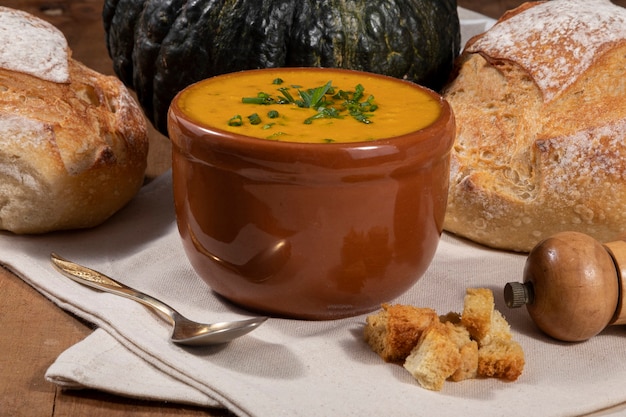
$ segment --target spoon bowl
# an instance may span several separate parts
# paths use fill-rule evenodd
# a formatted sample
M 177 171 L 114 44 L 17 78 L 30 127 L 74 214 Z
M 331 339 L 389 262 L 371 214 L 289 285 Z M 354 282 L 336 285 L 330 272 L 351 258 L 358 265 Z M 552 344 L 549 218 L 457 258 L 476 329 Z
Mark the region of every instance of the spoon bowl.
M 94 270 L 67 260 L 52 252 L 51 260 L 55 268 L 64 275 L 78 283 L 98 290 L 121 296 L 138 302 L 150 308 L 174 325 L 170 339 L 173 343 L 191 346 L 200 346 L 226 343 L 250 332 L 266 321 L 268 317 L 254 317 L 246 320 L 228 321 L 208 324 L 195 322 L 187 318 L 165 303 L 153 297 L 132 288 Z

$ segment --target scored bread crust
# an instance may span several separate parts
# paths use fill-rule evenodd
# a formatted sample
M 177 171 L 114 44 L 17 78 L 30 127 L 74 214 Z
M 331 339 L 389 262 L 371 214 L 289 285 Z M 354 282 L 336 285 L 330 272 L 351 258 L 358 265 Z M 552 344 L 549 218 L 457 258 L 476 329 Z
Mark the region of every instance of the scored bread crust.
M 491 30 L 470 40 L 458 61 L 456 77 L 442 93 L 453 109 L 457 123 L 457 138 L 452 152 L 449 197 L 444 229 L 490 247 L 528 252 L 541 240 L 555 233 L 566 230 L 583 232 L 603 242 L 609 241 L 626 231 L 626 104 L 626 9 L 612 4 L 607 0 L 554 0 L 547 2 L 527 3 L 505 14 Z
M 66 60 L 67 66 L 61 69 L 67 73 L 50 80 L 48 68 L 42 68 L 42 75 L 38 75 L 33 69 L 17 64 L 10 68 L 0 68 L 0 229 L 18 233 L 41 233 L 56 230 L 92 227 L 101 223 L 127 203 L 137 192 L 143 183 L 147 160 L 148 143 L 147 126 L 143 114 L 127 90 L 117 78 L 100 74 L 71 58 L 69 49 L 59 56 L 59 48 L 53 48 L 50 56 L 44 56 L 48 63 Z M 49 32 L 58 46 L 59 36 L 55 29 L 24 13 L 0 7 L 0 16 L 11 15 L 16 23 L 37 24 L 44 33 Z M 33 48 L 45 49 L 45 45 L 32 45 Z

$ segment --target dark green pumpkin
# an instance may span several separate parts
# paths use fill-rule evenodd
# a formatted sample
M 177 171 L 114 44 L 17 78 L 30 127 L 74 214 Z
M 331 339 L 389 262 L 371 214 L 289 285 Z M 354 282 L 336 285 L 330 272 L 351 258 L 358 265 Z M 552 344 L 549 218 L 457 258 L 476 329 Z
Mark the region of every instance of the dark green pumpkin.
M 136 91 L 139 101 L 147 116 L 159 131 L 166 134 L 166 116 L 169 103 L 176 93 L 192 83 L 214 75 L 248 69 L 291 66 L 315 66 L 349 68 L 408 79 L 438 91 L 448 78 L 460 48 L 460 29 L 455 0 L 383 0 L 374 2 L 365 0 L 105 0 L 103 15 L 107 45 L 117 75 L 127 86 Z

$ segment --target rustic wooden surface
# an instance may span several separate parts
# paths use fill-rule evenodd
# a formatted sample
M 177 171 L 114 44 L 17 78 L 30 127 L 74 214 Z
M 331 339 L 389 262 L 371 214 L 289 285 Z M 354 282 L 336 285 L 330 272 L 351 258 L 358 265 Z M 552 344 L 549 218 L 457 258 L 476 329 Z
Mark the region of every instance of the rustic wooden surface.
M 66 417 L 71 416 L 108 417 L 133 416 L 226 416 L 233 415 L 224 410 L 209 410 L 174 404 L 135 400 L 93 391 L 65 391 L 44 380 L 45 371 L 60 353 L 92 332 L 91 326 L 64 312 L 7 270 L 0 269 L 0 417 L 39 416 Z M 0 0 L 0 5 L 24 10 L 48 20 L 64 32 L 73 51 L 74 57 L 94 69 L 107 74 L 113 74 L 111 63 L 105 47 L 101 20 L 102 0 Z M 169 167 L 169 141 L 152 130 L 151 136 L 152 140 L 149 175 L 154 177 Z M 459 5 L 496 18 L 506 10 L 522 3 L 516 0 L 458 0 Z M 626 0 L 619 0 L 617 4 L 626 5 Z

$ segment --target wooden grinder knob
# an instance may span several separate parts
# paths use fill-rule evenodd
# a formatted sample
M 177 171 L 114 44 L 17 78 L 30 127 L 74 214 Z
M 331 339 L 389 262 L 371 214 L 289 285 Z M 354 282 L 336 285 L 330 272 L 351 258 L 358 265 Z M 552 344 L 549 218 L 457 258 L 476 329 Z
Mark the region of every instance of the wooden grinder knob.
M 547 334 L 562 341 L 581 341 L 586 340 L 599 333 L 610 324 L 626 324 L 626 313 L 621 295 L 626 289 L 623 285 L 622 277 L 626 277 L 626 242 L 621 240 L 604 245 L 587 235 L 576 232 L 563 232 L 554 235 L 539 243 L 529 254 L 524 269 L 523 283 L 507 283 L 503 293 L 507 304 L 511 308 L 526 306 L 531 317 L 538 327 Z

